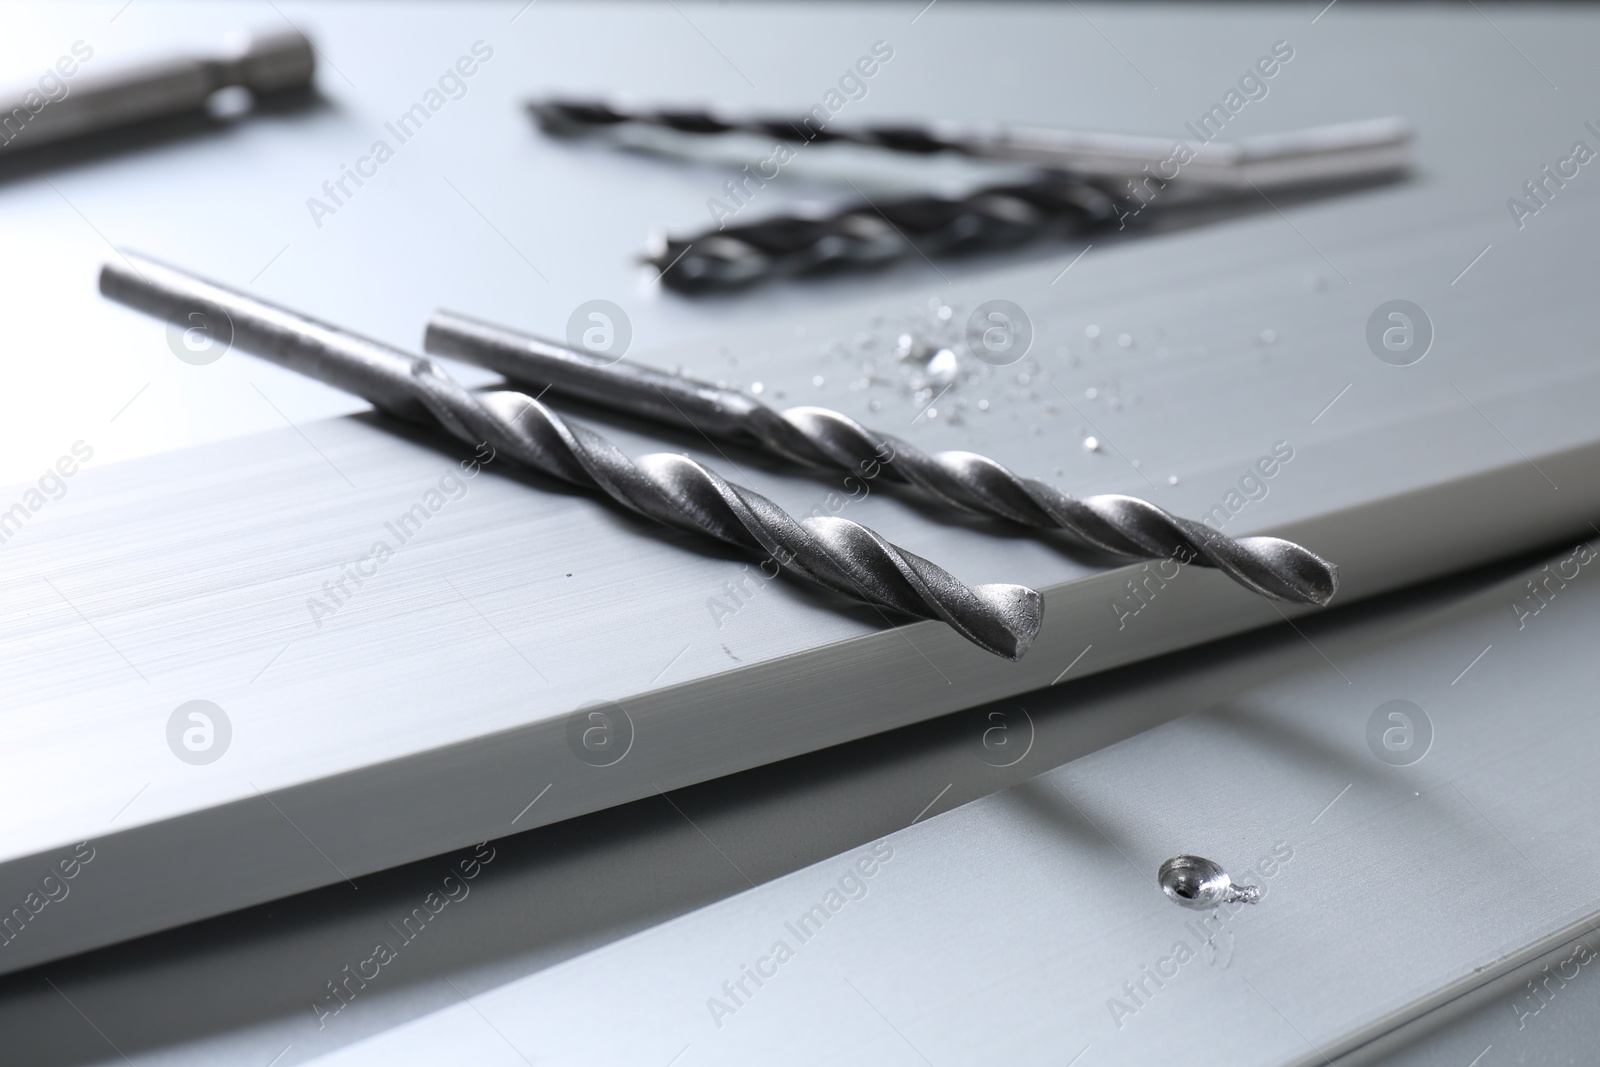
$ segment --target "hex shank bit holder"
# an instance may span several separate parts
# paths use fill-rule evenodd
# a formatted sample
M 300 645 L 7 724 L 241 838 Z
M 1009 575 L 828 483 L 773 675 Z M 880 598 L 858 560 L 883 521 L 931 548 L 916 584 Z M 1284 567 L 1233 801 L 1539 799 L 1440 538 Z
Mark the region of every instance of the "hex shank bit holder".
M 543 474 L 602 493 L 628 510 L 674 528 L 703 535 L 771 558 L 778 567 L 858 601 L 914 617 L 942 621 L 985 650 L 1015 661 L 1024 655 L 1042 623 L 1043 605 L 1039 592 L 1009 583 L 967 587 L 937 565 L 895 546 L 864 526 L 836 517 L 794 519 L 766 497 L 725 481 L 718 474 L 683 456 L 655 452 L 633 461 L 595 431 L 565 421 L 528 395 L 510 390 L 474 394 L 449 377 L 436 363 L 265 302 L 144 257 L 125 253 L 102 268 L 99 285 L 104 296 L 171 322 L 191 322 L 198 313 L 243 350 L 367 399 L 383 412 L 415 422 L 436 424 L 467 445 L 488 444 L 496 453 Z
M 63 83 L 64 95 L 41 104 L 37 109 L 25 107 L 20 96 L 15 100 L 0 98 L 0 115 L 24 120 L 0 129 L 0 153 L 76 138 L 203 110 L 210 96 L 222 88 L 238 87 L 266 96 L 304 91 L 312 86 L 316 56 L 310 40 L 295 29 L 240 36 L 214 56 L 178 56 L 102 72 L 90 71 Z
M 600 406 L 691 429 L 759 449 L 801 465 L 862 472 L 879 463 L 886 478 L 921 489 L 952 508 L 998 518 L 1037 529 L 1061 529 L 1104 551 L 1136 557 L 1169 557 L 1217 569 L 1260 596 L 1325 606 L 1337 590 L 1337 567 L 1296 543 L 1267 535 L 1231 539 L 1203 523 L 1172 515 L 1145 499 L 1107 494 L 1078 499 L 1038 480 L 1020 476 L 988 457 L 965 451 L 929 453 L 900 438 L 872 431 L 839 412 L 809 406 L 777 411 L 740 392 L 628 362 L 603 360 L 549 341 L 447 311 L 437 311 L 426 328 L 424 349 L 491 369 L 518 383 L 541 386 Z

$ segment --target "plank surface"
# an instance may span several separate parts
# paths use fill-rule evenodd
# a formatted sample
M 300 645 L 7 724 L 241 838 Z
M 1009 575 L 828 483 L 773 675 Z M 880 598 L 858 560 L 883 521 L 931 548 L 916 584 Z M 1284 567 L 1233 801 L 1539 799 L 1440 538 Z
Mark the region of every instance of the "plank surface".
M 18 903 L 81 841 L 95 848 L 69 916 L 45 908 L 0 950 L 0 969 L 13 969 L 787 756 L 1278 620 L 1277 611 L 1209 573 L 1188 570 L 1130 619 L 1125 582 L 1144 575 L 878 493 L 838 506 L 839 485 L 773 470 L 753 458 L 611 427 L 627 450 L 683 449 L 799 512 L 836 508 L 971 581 L 1024 581 L 1045 590 L 1048 621 L 1022 664 L 994 661 L 935 625 L 897 626 L 784 581 L 739 587 L 751 562 L 641 527 L 596 501 L 491 468 L 454 488 L 462 455 L 368 419 L 302 420 L 327 394 L 295 392 L 294 426 L 114 464 L 119 427 L 188 408 L 224 419 L 241 393 L 258 405 L 289 380 L 232 353 L 205 379 L 172 358 L 161 325 L 97 302 L 90 291 L 105 234 L 291 304 L 405 344 L 434 303 L 559 333 L 571 288 L 525 312 L 530 277 L 508 278 L 505 246 L 488 233 L 464 272 L 429 267 L 430 284 L 359 274 L 411 213 L 410 181 L 435 180 L 465 144 L 489 143 L 481 172 L 516 236 L 559 213 L 517 187 L 536 161 L 561 160 L 551 190 L 582 188 L 588 168 L 631 190 L 651 164 L 534 141 L 512 106 L 530 84 L 510 63 L 492 69 L 431 147 L 419 141 L 393 183 L 311 233 L 263 226 L 252 251 L 176 223 L 190 206 L 164 186 L 163 149 L 69 171 L 56 193 L 35 177 L 14 178 L 6 211 L 43 266 L 8 291 L 52 293 L 23 340 L 82 316 L 92 364 L 139 368 L 80 437 L 98 456 L 62 485 L 17 484 L 0 498 L 28 513 L 3 548 L 0 803 L 15 813 L 0 833 L 0 900 Z M 1421 130 L 1420 168 L 1412 182 L 1093 247 L 1031 253 L 1006 270 L 979 263 L 941 279 L 914 264 L 860 300 L 848 282 L 755 305 L 640 314 L 722 326 L 711 341 L 645 344 L 641 358 L 763 388 L 776 403 L 823 402 L 930 447 L 972 448 L 1077 492 L 1132 491 L 1190 515 L 1226 505 L 1260 458 L 1283 443 L 1294 456 L 1224 528 L 1231 534 L 1278 530 L 1337 560 L 1350 600 L 1585 529 L 1600 491 L 1589 300 L 1597 237 L 1594 191 L 1579 178 L 1519 231 L 1504 200 L 1583 132 L 1585 88 L 1596 76 L 1571 31 L 1590 15 L 1522 15 L 1512 29 L 1569 90 L 1557 96 L 1516 57 L 1475 58 L 1504 44 L 1469 13 L 1409 12 L 1375 32 L 1377 12 L 1330 15 L 1313 29 L 1252 8 L 1206 26 L 1142 8 L 1120 17 L 1187 86 L 1181 103 L 1119 95 L 1089 119 L 1078 91 L 1040 95 L 1018 119 L 1170 131 L 1280 36 L 1306 42 L 1273 96 L 1240 118 L 1240 133 L 1398 111 Z M 265 203 L 362 140 L 416 87 L 368 67 L 350 87 L 325 74 L 341 109 L 304 118 L 305 141 L 293 142 L 280 116 L 229 133 L 226 144 L 183 145 L 195 181 L 238 173 L 238 151 L 285 160 L 270 182 L 258 173 L 221 203 Z M 936 417 L 902 380 L 890 349 L 902 329 L 935 335 L 995 296 L 1024 306 L 1037 330 L 1028 358 L 1004 370 L 973 362 Z M 1425 360 L 1395 368 L 1367 348 L 1368 319 L 1392 298 L 1420 303 L 1436 333 Z M 307 605 L 432 490 L 439 510 L 330 616 Z M 185 763 L 168 743 L 174 714 L 195 699 L 223 709 L 232 735 L 215 763 Z M 634 742 L 616 764 L 597 768 L 574 753 L 570 731 L 607 700 L 626 710 Z M 1047 64 L 1068 89 L 1133 77 L 1100 41 L 1086 64 Z M 369 27 L 347 9 L 310 20 L 341 67 Z M 84 405 L 71 360 L 29 373 L 44 404 Z M 402 73 L 431 72 L 437 56 L 414 43 L 445 16 L 413 14 Z M 1032 49 L 1066 37 L 1089 50 L 1068 13 L 1039 13 Z M 459 262 L 461 223 L 422 220 L 444 264 Z M 44 204 L 101 221 L 64 246 Z M 683 185 L 627 209 L 683 219 Z M 908 85 L 936 82 L 938 67 L 907 46 Z M 144 369 L 157 365 L 169 399 L 137 391 Z M 544 30 L 558 39 L 583 17 L 559 7 Z M 948 47 L 978 15 L 959 11 L 941 31 Z M 504 30 L 507 59 L 543 47 Z M 1220 49 L 1196 68 L 1194 35 L 1210 34 Z M 262 272 L 279 235 L 289 244 L 283 267 Z M 883 94 L 871 106 L 909 109 L 919 98 Z M 586 209 L 598 217 L 614 190 L 594 188 Z M 508 8 L 467 9 L 499 26 Z M 850 25 L 872 41 L 877 13 Z M 613 250 L 637 238 L 608 228 Z
M 1339 674 L 1316 665 L 795 873 L 312 1061 L 326 1067 L 366 1067 L 405 1056 L 534 1057 L 551 1064 L 695 1063 L 854 1064 L 902 1063 L 1143 1064 L 1162 1061 L 1174 1047 L 1199 1047 L 1217 1061 L 1262 1067 L 1322 1065 L 1565 944 L 1523 988 L 1500 987 L 1498 1017 L 1530 1025 L 1542 1009 L 1583 994 L 1567 987 L 1594 957 L 1600 858 L 1592 827 L 1600 790 L 1589 770 L 1600 730 L 1590 705 L 1600 672 L 1588 651 L 1600 614 L 1599 551 L 1583 543 L 1531 570 L 1404 628 L 1376 626 L 1367 649 L 1340 657 Z M 1166 858 L 1186 852 L 1206 856 L 1261 892 L 1259 903 L 1199 911 L 1178 907 L 1159 890 L 1155 873 Z M 1548 573 L 1568 576 L 1525 626 L 1514 609 Z M 597 995 L 627 1007 L 628 1026 L 594 1025 Z M 1502 1053 L 1551 1047 L 1504 1034 Z

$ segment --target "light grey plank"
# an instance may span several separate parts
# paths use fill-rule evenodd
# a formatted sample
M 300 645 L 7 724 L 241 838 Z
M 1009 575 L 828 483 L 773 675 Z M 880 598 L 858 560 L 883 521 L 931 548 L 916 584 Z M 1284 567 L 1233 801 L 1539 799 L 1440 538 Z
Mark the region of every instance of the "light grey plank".
M 61 849 L 90 838 L 99 850 L 69 925 L 42 917 L 5 950 L 7 969 L 419 857 L 497 833 L 540 787 L 552 789 L 524 818 L 545 822 L 1051 682 L 1088 646 L 1081 674 L 1278 618 L 1211 575 L 1187 574 L 1120 632 L 1107 602 L 1128 576 L 1026 541 L 997 539 L 876 494 L 845 511 L 972 580 L 1027 580 L 1047 589 L 1050 617 L 1038 648 L 1019 668 L 987 660 L 931 626 L 898 629 L 774 585 L 718 628 L 707 605 L 739 571 L 730 560 L 636 530 L 597 504 L 485 474 L 323 628 L 312 625 L 304 602 L 457 459 L 359 422 L 312 423 L 80 474 L 4 548 L 5 750 L 0 801 L 40 815 L 5 826 L 0 888 L 19 901 Z M 1270 106 L 1241 116 L 1241 130 L 1352 117 L 1329 108 L 1405 112 L 1424 130 L 1420 174 L 1412 184 L 1094 250 L 1053 286 L 1074 251 L 1001 272 L 953 268 L 955 284 L 898 273 L 865 302 L 837 303 L 853 281 L 754 306 L 648 311 L 686 331 L 729 319 L 712 344 L 659 344 L 653 358 L 841 407 L 932 446 L 977 448 L 1078 491 L 1141 491 L 1178 510 L 1205 511 L 1278 439 L 1293 443 L 1297 459 L 1228 530 L 1283 529 L 1342 562 L 1348 600 L 1581 529 L 1595 493 L 1586 270 L 1594 235 L 1593 193 L 1577 181 L 1521 233 L 1505 214 L 1504 198 L 1582 128 L 1586 62 L 1568 23 L 1530 14 L 1511 28 L 1571 90 L 1556 97 L 1515 57 L 1483 64 L 1457 58 L 1499 41 L 1474 15 L 1414 11 L 1383 27 L 1339 10 L 1323 19 Z M 15 218 L 38 257 L 18 256 L 9 293 L 56 293 L 20 339 L 47 353 L 62 321 L 87 321 L 81 367 L 175 366 L 157 326 L 94 302 L 88 286 L 106 234 L 242 283 L 281 246 L 257 233 L 260 256 L 181 221 L 194 205 L 157 152 L 112 164 L 126 203 L 71 182 L 13 184 Z M 261 277 L 266 294 L 404 343 L 434 302 L 558 331 L 562 314 L 524 312 L 527 285 L 496 236 L 484 234 L 471 275 L 430 266 L 427 286 L 354 270 L 403 234 L 459 263 L 461 226 L 397 173 L 286 272 Z M 841 390 L 874 356 L 831 352 L 925 315 L 932 295 L 963 311 L 996 294 L 1028 307 L 1040 329 L 1030 385 L 988 377 L 962 387 L 967 400 L 990 399 L 990 417 L 910 425 L 919 406 L 893 390 Z M 355 68 L 326 82 L 342 108 L 313 116 L 293 169 L 259 173 L 207 207 L 214 218 L 277 202 L 276 226 L 303 225 L 301 184 L 414 92 L 405 74 L 432 69 L 413 43 L 406 66 Z M 1132 14 L 1127 23 L 1202 102 L 1285 29 L 1261 12 L 1207 28 Z M 510 103 L 527 87 L 496 67 L 459 126 L 406 159 L 440 163 L 468 142 L 527 143 Z M 1435 350 L 1415 368 L 1386 367 L 1364 350 L 1366 316 L 1394 295 L 1422 302 L 1439 328 Z M 565 746 L 564 716 L 593 699 L 625 700 L 639 735 L 626 761 L 602 772 L 576 761 Z M 234 747 L 208 768 L 180 764 L 166 748 L 165 723 L 179 703 L 200 697 L 223 705 L 235 725 Z M 1021 34 L 1040 59 L 1065 35 L 1098 58 L 1077 66 L 1048 55 L 1052 77 L 1137 79 L 1065 12 L 1033 15 L 1049 33 Z M 638 186 L 638 160 L 599 159 L 540 142 L 539 159 L 607 178 L 587 188 L 586 218 Z M 239 175 L 232 143 L 270 159 L 292 136 L 266 121 L 226 145 L 193 146 L 194 183 Z M 199 411 L 233 412 L 258 371 L 230 356 L 211 378 L 180 380 Z M 59 358 L 11 403 L 17 418 L 106 379 Z M 1112 93 L 1095 112 L 1103 124 L 1176 132 L 1189 109 Z M 518 184 L 522 147 L 484 167 L 518 226 L 557 214 Z M 736 460 L 737 471 L 790 507 L 809 511 L 833 488 Z M 339 10 L 311 19 L 340 68 L 373 43 L 367 23 Z M 682 186 L 606 218 L 606 247 L 621 248 L 686 195 Z M 1056 89 L 1012 117 L 1085 126 L 1085 93 Z M 947 84 L 946 68 L 906 50 L 914 85 Z M 957 105 L 946 95 L 873 97 L 873 107 Z M 1199 67 L 1192 44 L 1201 31 L 1225 49 Z M 133 377 L 101 406 L 109 413 L 137 394 Z M 1078 443 L 1093 428 L 1116 447 L 1089 454 Z M 1420 55 L 1396 26 L 1438 43 Z M 957 11 L 945 47 L 978 15 Z M 1497 247 L 1461 279 L 1460 268 L 1488 243 Z M 1084 409 L 1082 416 L 1052 398 L 1046 380 Z M 435 28 L 441 16 L 427 12 L 404 29 Z M 560 8 L 550 32 L 582 20 Z M 111 436 L 103 457 L 131 449 Z
M 1316 668 L 1279 680 L 813 866 L 322 1058 L 329 1067 L 390 1062 L 398 1053 L 505 1056 L 507 1046 L 550 1063 L 663 1063 L 682 1050 L 684 1063 L 1055 1063 L 1134 1064 L 1158 1061 L 1174 1046 L 1198 1047 L 1222 1061 L 1256 1065 L 1321 1064 L 1424 1014 L 1587 933 L 1600 913 L 1591 817 L 1600 796 L 1589 770 L 1597 725 L 1587 709 L 1597 670 L 1588 650 L 1600 603 L 1592 572 L 1600 556 L 1586 546 L 1550 562 L 1570 577 L 1524 627 L 1511 609 L 1546 572 L 1536 568 L 1340 657 L 1346 679 Z M 1260 903 L 1206 913 L 1179 908 L 1161 894 L 1154 875 L 1163 859 L 1179 853 L 1205 854 L 1264 891 Z M 1414 729 L 1432 742 L 1404 766 L 1383 760 L 1369 738 L 1371 719 L 1396 698 L 1412 702 Z M 627 1026 L 593 1025 L 600 999 L 627 1006 Z M 1493 651 L 1463 676 L 1462 665 L 1488 646 Z

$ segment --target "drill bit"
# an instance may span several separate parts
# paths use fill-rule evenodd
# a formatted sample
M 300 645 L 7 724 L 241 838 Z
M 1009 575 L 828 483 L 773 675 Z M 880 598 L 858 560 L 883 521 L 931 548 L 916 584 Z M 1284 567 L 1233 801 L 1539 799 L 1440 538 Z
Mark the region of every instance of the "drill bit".
M 703 535 L 770 558 L 776 566 L 855 600 L 918 618 L 940 620 L 983 649 L 1014 661 L 1024 656 L 1042 621 L 1043 600 L 1035 590 L 1005 583 L 967 587 L 937 565 L 894 545 L 864 526 L 838 517 L 794 519 L 764 496 L 732 484 L 687 457 L 656 452 L 632 461 L 600 434 L 560 418 L 532 397 L 516 391 L 471 392 L 449 377 L 434 361 L 406 353 L 132 253 L 123 253 L 123 261 L 104 264 L 98 284 L 104 296 L 172 322 L 210 322 L 237 347 L 367 399 L 381 411 L 410 421 L 435 424 L 468 445 L 488 444 L 495 453 L 548 476 L 603 493 L 624 508 L 673 528 Z
M 827 123 L 806 115 L 793 118 L 736 118 L 719 116 L 704 110 L 679 108 L 624 110 L 600 101 L 554 99 L 529 101 L 527 107 L 544 131 L 554 136 L 576 136 L 626 124 L 652 126 L 690 134 L 748 133 L 788 142 L 826 142 L 843 141 L 916 154 L 932 154 L 955 149 L 959 146 L 949 138 L 924 127 L 909 125 L 883 125 L 829 129 Z
M 826 113 L 778 117 L 728 117 L 698 109 L 620 109 L 604 102 L 552 99 L 530 102 L 528 108 L 547 134 L 571 138 L 638 125 L 693 135 L 752 134 L 802 146 L 838 141 L 920 156 L 944 152 L 1044 168 L 1042 173 L 953 195 L 927 194 L 858 201 L 825 213 L 771 216 L 751 223 L 656 239 L 641 260 L 658 268 L 663 285 L 685 293 L 731 289 L 782 276 L 875 266 L 915 255 L 926 257 L 1006 248 L 1044 237 L 1082 234 L 1113 222 L 1120 228 L 1157 194 L 1163 209 L 1223 195 L 1259 195 L 1263 189 L 1393 176 L 1409 165 L 1413 134 L 1407 121 L 1391 116 L 1220 142 L 998 125 L 833 125 Z M 762 185 L 771 177 L 745 177 Z
M 957 254 L 1010 247 L 1051 235 L 1066 237 L 1117 219 L 1121 201 L 1080 177 L 1048 172 L 1034 178 L 988 186 L 960 195 L 925 194 L 854 203 L 826 213 L 773 216 L 743 225 L 724 226 L 685 237 L 664 236 L 654 241 L 641 260 L 658 268 L 663 285 L 687 293 L 737 288 L 775 277 L 871 267 L 914 255 Z M 963 150 L 971 143 L 916 126 L 831 127 L 811 119 L 724 119 L 707 112 L 686 110 L 619 111 L 603 103 L 550 100 L 527 105 L 547 134 L 571 137 L 627 124 L 654 126 L 691 134 L 752 133 L 805 144 L 843 141 L 921 155 Z
M 967 451 L 926 452 L 903 439 L 869 430 L 840 412 L 805 405 L 780 412 L 743 393 L 621 361 L 609 361 L 500 326 L 439 310 L 426 327 L 424 350 L 492 369 L 515 383 L 538 385 L 603 407 L 643 416 L 757 448 L 797 464 L 850 471 L 855 476 L 877 476 L 918 488 L 951 507 L 1039 529 L 1062 529 L 1092 546 L 1118 555 L 1174 559 L 1220 570 L 1241 585 L 1265 597 L 1321 606 L 1329 603 L 1337 588 L 1337 567 L 1296 543 L 1267 535 L 1232 539 L 1201 522 L 1176 516 L 1145 500 L 1110 493 L 1079 499 L 1041 481 L 1016 474 L 990 458 Z
M 995 124 L 963 125 L 948 123 L 910 124 L 830 125 L 831 116 L 817 111 L 786 117 L 732 117 L 697 109 L 624 109 L 599 101 L 550 99 L 528 102 L 529 111 L 548 135 L 574 137 L 627 125 L 654 127 L 692 135 L 714 135 L 735 132 L 767 137 L 789 143 L 845 142 L 919 156 L 950 152 L 988 160 L 1023 163 L 1081 175 L 1136 177 L 1174 161 L 1175 138 Z M 1414 134 L 1407 120 L 1394 115 L 1250 137 L 1229 143 L 1202 139 L 1186 144 L 1185 158 L 1174 173 L 1161 173 L 1162 180 L 1238 189 L 1364 178 L 1401 171 L 1410 164 Z
M 685 237 L 661 237 L 653 243 L 641 260 L 658 268 L 663 285 L 682 292 L 700 292 L 741 287 L 780 276 L 872 267 L 900 258 L 963 254 L 1012 247 L 1043 238 L 1074 236 L 1120 221 L 1126 202 L 1089 182 L 1048 172 L 1031 180 L 987 186 L 960 196 L 928 194 L 856 203 L 823 215 L 773 215 L 748 224 L 729 225 Z

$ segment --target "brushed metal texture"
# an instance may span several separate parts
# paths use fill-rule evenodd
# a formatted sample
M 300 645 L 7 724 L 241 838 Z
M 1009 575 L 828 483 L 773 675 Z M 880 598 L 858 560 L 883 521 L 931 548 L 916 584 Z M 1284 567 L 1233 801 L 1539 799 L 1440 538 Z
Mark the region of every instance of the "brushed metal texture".
M 1418 622 L 1378 635 L 1331 670 L 1311 667 L 825 861 L 313 1061 L 331 1067 L 392 1063 L 396 1056 L 536 1054 L 548 1063 L 769 1063 L 885 1063 L 1144 1064 L 1166 1061 L 1173 1047 L 1202 1050 L 1206 1060 L 1259 1067 L 1307 1067 L 1346 1054 L 1565 945 L 1556 967 L 1505 993 L 1500 1016 L 1525 1020 L 1554 1000 L 1594 957 L 1600 859 L 1591 824 L 1600 788 L 1590 768 L 1600 726 L 1589 709 L 1600 666 L 1589 651 L 1600 616 L 1600 553 L 1591 541 Z M 1167 900 L 1155 876 L 1165 858 L 1198 851 L 1261 889 L 1260 901 L 1198 913 Z M 584 1006 L 626 1004 L 628 1026 L 597 1026 Z M 1383 713 L 1398 702 L 1410 710 L 1404 723 Z M 1407 731 L 1391 744 L 1373 726 Z
M 0 968 L 13 969 L 645 795 L 1278 620 L 1277 612 L 1216 575 L 1188 569 L 1172 580 L 927 513 L 908 502 L 769 469 L 753 457 L 729 453 L 755 487 L 795 514 L 836 509 L 975 581 L 1025 582 L 1045 592 L 1048 622 L 1024 665 L 994 663 L 931 626 L 891 629 L 786 583 L 758 582 L 731 559 L 647 529 L 556 487 L 484 470 L 458 499 L 445 480 L 470 456 L 355 419 L 324 421 L 75 473 L 63 494 L 30 481 L 0 494 L 0 517 L 24 506 L 0 550 L 0 653 L 9 671 L 0 703 L 0 803 L 20 816 L 0 827 L 0 889 L 13 909 L 86 840 L 96 857 L 0 951 Z M 1480 62 L 1490 31 L 1473 12 L 1346 16 L 1341 4 L 1314 28 L 1336 60 L 1304 64 L 1238 123 L 1288 129 L 1328 121 L 1358 85 L 1365 113 L 1404 113 L 1417 124 L 1418 179 L 1407 185 L 1034 260 L 1003 271 L 894 276 L 911 291 L 785 316 L 801 298 L 716 312 L 730 321 L 709 343 L 664 345 L 639 357 L 832 407 L 934 449 L 969 448 L 1078 492 L 1149 493 L 1175 514 L 1223 513 L 1228 535 L 1274 532 L 1340 564 L 1344 599 L 1366 596 L 1587 528 L 1600 494 L 1590 304 L 1597 232 L 1593 176 L 1585 173 L 1518 230 L 1505 200 L 1583 132 L 1592 80 L 1576 18 L 1531 14 L 1509 28 L 1562 78 L 1556 95 L 1516 57 Z M 527 296 L 534 275 L 484 226 L 476 261 L 453 241 L 481 220 L 438 182 L 442 214 L 395 169 L 312 237 L 301 199 L 350 148 L 346 113 L 380 124 L 439 75 L 431 52 L 392 72 L 398 51 L 351 73 L 394 94 L 340 89 L 353 111 L 240 132 L 261 170 L 197 146 L 192 179 L 157 154 L 116 167 L 116 200 L 78 171 L 50 188 L 9 185 L 8 222 L 35 253 L 7 264 L 8 289 L 53 310 L 19 321 L 19 344 L 72 356 L 18 363 L 14 419 L 117 412 L 160 365 L 178 370 L 159 325 L 96 303 L 92 274 L 107 250 L 95 230 L 218 275 L 261 277 L 274 298 L 413 348 L 428 309 L 440 304 L 535 331 L 549 311 Z M 574 254 L 633 247 L 649 213 L 703 198 L 641 177 L 637 160 L 567 162 L 514 138 L 523 116 L 493 107 L 529 92 L 514 44 L 497 36 L 503 58 L 486 67 L 456 127 L 435 123 L 404 157 L 420 169 L 473 147 L 497 193 L 479 204 L 518 238 L 556 202 L 522 184 L 540 160 L 598 226 L 564 235 Z M 940 403 L 968 403 L 958 424 L 898 387 L 848 388 L 888 358 L 894 332 L 955 324 L 995 296 L 1020 304 L 1036 324 L 1035 348 L 1022 365 L 961 380 Z M 1116 129 L 1178 129 L 1159 99 L 1088 92 L 1123 62 L 1062 64 L 1068 33 L 1022 42 L 1084 82 L 1049 99 L 1098 108 Z M 169 422 L 279 418 L 250 391 L 253 416 L 220 401 L 242 362 L 224 357 L 214 375 L 137 401 Z M 1410 367 L 1381 362 L 1365 341 L 1371 315 L 1395 298 L 1417 302 L 1436 328 L 1431 353 Z M 172 717 L 195 699 L 224 709 L 230 745 L 215 763 L 187 764 L 167 744 Z M 613 766 L 587 764 L 569 741 L 603 700 L 624 705 L 634 740 Z M 1176 61 L 1232 34 L 1151 20 L 1149 48 Z M 247 229 L 253 212 L 278 201 L 299 228 L 288 235 L 182 225 L 198 205 Z M 391 556 L 334 604 L 326 589 L 388 536 Z M 341 29 L 351 49 L 376 29 L 333 11 L 307 30 Z M 1040 97 L 1017 122 L 1085 126 Z M 386 526 L 420 505 L 429 516 L 402 546 Z M 1251 472 L 1279 441 L 1295 456 L 1269 480 Z M 1230 24 L 1273 40 L 1277 16 L 1255 11 Z M 702 441 L 671 442 L 709 464 L 724 462 Z M 607 427 L 629 450 L 651 447 L 636 430 Z
M 781 582 L 757 582 L 735 562 L 631 524 L 596 503 L 488 470 L 461 478 L 462 456 L 357 420 L 336 421 L 78 474 L 70 494 L 38 514 L 5 548 L 6 659 L 17 666 L 3 713 L 12 735 L 0 797 L 40 816 L 9 828 L 0 890 L 17 897 L 73 842 L 94 840 L 98 880 L 79 884 L 71 924 L 34 923 L 0 953 L 8 969 L 433 854 L 502 832 L 536 792 L 551 790 L 517 825 L 536 825 L 1277 620 L 1279 611 L 1216 574 L 1187 569 L 1168 581 L 1141 565 L 1106 569 L 1037 544 L 932 521 L 877 493 L 852 508 L 899 544 L 958 562 L 970 578 L 1023 580 L 1045 593 L 1048 620 L 1023 664 L 1002 664 L 935 625 L 892 628 Z M 1142 404 L 1118 434 L 1204 437 L 1229 394 L 1252 394 L 1253 437 L 1270 441 L 1292 406 L 1307 435 L 1241 531 L 1269 529 L 1338 560 L 1350 598 L 1406 584 L 1583 527 L 1600 492 L 1600 455 L 1588 417 L 1600 400 L 1600 380 L 1576 367 L 1513 386 L 1486 347 L 1462 351 L 1449 371 L 1477 407 L 1432 385 L 1433 412 L 1372 384 L 1391 368 L 1369 357 L 1350 368 L 1367 402 L 1317 424 L 1309 373 L 1259 378 L 1259 356 L 1207 360 L 1220 407 L 1162 402 L 1158 394 L 1195 387 L 1147 372 Z M 234 739 L 223 759 L 198 770 L 173 757 L 163 727 L 182 703 L 212 700 L 231 717 Z M 440 508 L 333 612 L 313 618 L 312 602 L 332 603 L 323 583 L 334 581 L 433 491 Z M 596 768 L 573 747 L 596 702 L 633 738 L 620 762 Z M 1029 463 L 1039 440 L 941 427 L 943 439 L 969 434 L 1004 463 Z M 793 512 L 830 490 L 791 475 L 762 471 L 761 486 Z M 1552 278 L 1545 314 L 1576 337 L 1580 312 Z M 1216 487 L 1252 462 L 1236 457 L 1184 477 Z M 184 876 L 149 859 L 184 856 Z M 1487 314 L 1467 334 L 1492 334 L 1497 320 Z M 1389 405 L 1412 409 L 1386 422 Z
M 1137 663 L 1072 684 L 1025 694 L 497 840 L 488 874 L 472 880 L 464 908 L 452 900 L 424 937 L 399 946 L 402 963 L 332 1002 L 326 984 L 366 959 L 393 923 L 423 901 L 478 845 L 360 878 L 359 893 L 340 883 L 48 964 L 48 974 L 72 1004 L 28 970 L 0 977 L 0 1024 L 17 1058 L 46 1067 L 94 1061 L 108 1046 L 73 1010 L 79 1008 L 136 1064 L 266 1063 L 292 1045 L 282 1062 L 314 1058 L 501 986 L 857 847 L 1192 712 L 1331 659 L 1337 664 L 1371 644 L 1534 565 L 1550 548 L 1296 621 Z M 1547 1021 L 1583 1010 L 1582 990 L 1521 1032 L 1500 997 L 1492 1005 L 1496 1022 L 1503 1014 L 1521 1052 L 1532 1038 L 1560 1042 Z M 1459 1059 L 1464 1064 L 1501 1035 L 1490 1035 Z

